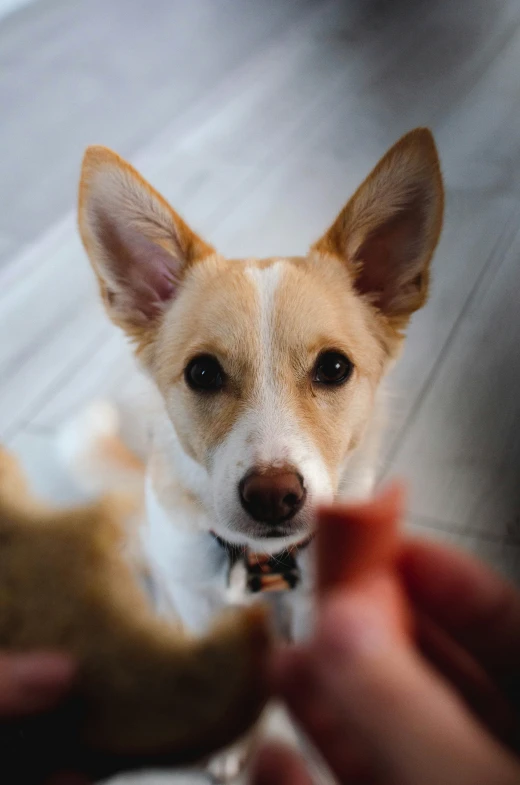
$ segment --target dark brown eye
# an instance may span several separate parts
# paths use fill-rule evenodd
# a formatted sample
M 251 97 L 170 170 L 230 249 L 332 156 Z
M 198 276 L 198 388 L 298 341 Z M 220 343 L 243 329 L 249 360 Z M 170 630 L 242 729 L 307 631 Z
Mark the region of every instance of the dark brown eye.
M 339 385 L 345 383 L 351 376 L 353 369 L 353 364 L 346 356 L 338 352 L 332 351 L 321 353 L 316 363 L 313 375 L 313 382 L 325 385 Z
M 222 368 L 217 359 L 211 356 L 203 356 L 195 357 L 188 365 L 185 370 L 185 379 L 188 386 L 197 391 L 212 392 L 218 391 L 223 387 L 224 381 L 224 373 Z

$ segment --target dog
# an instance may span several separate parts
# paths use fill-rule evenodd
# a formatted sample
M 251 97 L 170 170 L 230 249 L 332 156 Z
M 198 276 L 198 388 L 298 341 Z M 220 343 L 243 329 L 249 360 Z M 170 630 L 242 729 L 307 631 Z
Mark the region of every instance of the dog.
M 103 146 L 88 147 L 83 161 L 79 198 L 79 229 L 109 317 L 130 337 L 137 359 L 160 393 L 161 409 L 153 426 L 146 482 L 147 517 L 141 543 L 151 566 L 158 606 L 164 614 L 175 613 L 189 630 L 202 634 L 217 614 L 230 605 L 261 600 L 272 604 L 280 633 L 290 640 L 302 640 L 312 628 L 313 565 L 313 511 L 319 502 L 340 498 L 365 498 L 371 494 L 375 480 L 381 420 L 383 380 L 399 356 L 410 317 L 428 298 L 430 263 L 441 232 L 444 197 L 438 153 L 430 130 L 419 127 L 403 137 L 389 150 L 305 257 L 227 260 L 201 238 L 127 162 Z

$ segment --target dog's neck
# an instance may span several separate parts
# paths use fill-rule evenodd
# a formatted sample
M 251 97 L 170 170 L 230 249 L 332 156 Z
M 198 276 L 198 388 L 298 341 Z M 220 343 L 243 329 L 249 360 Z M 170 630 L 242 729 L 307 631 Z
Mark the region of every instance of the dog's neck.
M 196 518 L 211 518 L 212 504 L 210 478 L 205 468 L 189 456 L 184 450 L 168 417 L 165 415 L 155 419 L 152 435 L 151 454 L 149 464 L 150 480 L 157 498 L 165 509 L 187 507 Z

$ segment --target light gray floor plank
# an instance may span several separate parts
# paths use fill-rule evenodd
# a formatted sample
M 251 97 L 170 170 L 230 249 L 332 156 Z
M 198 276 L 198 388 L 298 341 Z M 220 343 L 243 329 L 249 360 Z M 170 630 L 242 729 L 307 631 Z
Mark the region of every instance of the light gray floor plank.
M 412 419 L 425 391 L 442 364 L 446 347 L 460 323 L 475 291 L 485 275 L 491 278 L 514 239 L 520 218 L 518 202 L 509 196 L 484 195 L 472 189 L 447 191 L 445 224 L 439 248 L 434 258 L 430 298 L 425 308 L 414 316 L 409 327 L 403 353 L 387 384 L 388 396 L 387 428 L 381 457 L 383 469 L 387 469 L 394 459 L 408 422 Z
M 10 195 L 3 204 L 0 232 L 7 226 L 23 244 L 32 238 L 69 207 L 75 196 L 78 167 L 83 148 L 96 140 L 119 148 L 123 154 L 130 154 L 173 117 L 181 114 L 204 95 L 217 88 L 220 81 L 279 36 L 313 5 L 308 0 L 268 1 L 260 8 L 248 3 L 199 0 L 194 3 L 165 0 L 154 1 L 153 12 L 139 1 L 106 3 L 99 0 L 87 3 L 77 0 L 43 0 L 6 18 L 0 29 L 0 110 L 4 148 L 11 153 L 0 158 L 0 193 Z
M 484 277 L 458 328 L 439 368 L 416 412 L 399 448 L 391 470 L 403 473 L 410 478 L 412 492 L 411 513 L 420 519 L 438 521 L 455 532 L 517 545 L 520 539 L 520 485 L 518 481 L 518 468 L 520 460 L 520 399 L 518 395 L 520 372 L 518 349 L 520 342 L 520 326 L 518 308 L 520 235 L 502 259 L 498 268 Z

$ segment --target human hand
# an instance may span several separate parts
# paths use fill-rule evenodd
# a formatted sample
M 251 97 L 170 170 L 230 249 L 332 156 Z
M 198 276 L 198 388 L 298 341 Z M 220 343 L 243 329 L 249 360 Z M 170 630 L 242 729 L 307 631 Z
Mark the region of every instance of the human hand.
M 74 664 L 66 657 L 50 653 L 16 654 L 0 652 L 0 753 L 1 779 L 9 773 L 13 781 L 35 784 L 58 785 L 82 785 L 87 781 L 80 775 L 58 771 L 59 766 L 49 766 L 30 743 L 26 743 L 23 733 L 23 722 L 29 718 L 44 715 L 54 709 L 66 695 L 73 682 L 74 674 Z
M 274 671 L 275 688 L 317 747 L 341 783 L 363 785 L 511 785 L 520 783 L 520 760 L 506 743 L 518 727 L 517 699 L 520 676 L 520 594 L 472 558 L 445 547 L 409 541 L 402 546 L 393 577 L 374 571 L 350 586 L 328 585 L 320 598 L 316 633 L 309 644 L 280 652 Z M 254 785 L 310 785 L 311 780 L 302 762 L 290 751 L 272 746 L 261 752 L 254 777 Z M 390 528 L 401 513 L 394 491 L 365 508 L 363 515 L 386 516 Z M 398 595 L 392 596 L 397 581 L 411 602 L 415 624 L 415 634 L 407 634 Z M 336 529 L 329 555 L 333 573 L 340 577 L 339 561 L 345 557 Z M 322 514 L 318 531 L 322 551 L 327 555 L 327 511 Z M 344 508 L 345 533 L 353 511 Z

